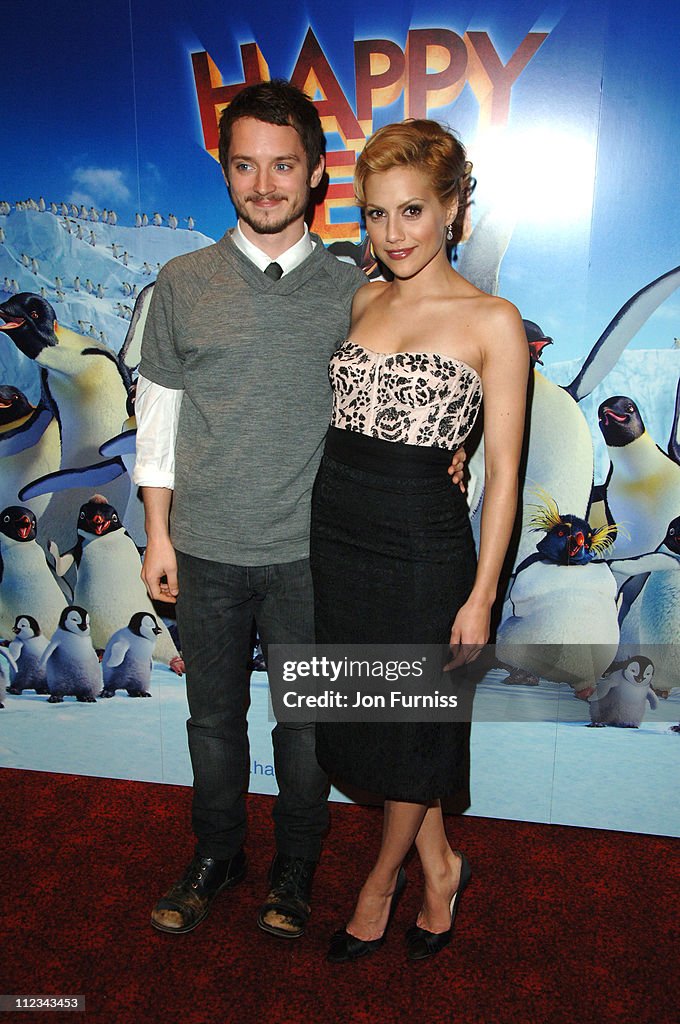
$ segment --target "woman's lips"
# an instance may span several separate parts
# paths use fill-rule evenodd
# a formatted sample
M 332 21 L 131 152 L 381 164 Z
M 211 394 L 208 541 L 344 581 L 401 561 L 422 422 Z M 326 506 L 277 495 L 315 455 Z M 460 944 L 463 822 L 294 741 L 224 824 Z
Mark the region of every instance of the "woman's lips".
M 386 250 L 386 254 L 390 259 L 397 260 L 401 260 L 407 258 L 413 251 L 413 247 L 409 248 L 390 250 Z

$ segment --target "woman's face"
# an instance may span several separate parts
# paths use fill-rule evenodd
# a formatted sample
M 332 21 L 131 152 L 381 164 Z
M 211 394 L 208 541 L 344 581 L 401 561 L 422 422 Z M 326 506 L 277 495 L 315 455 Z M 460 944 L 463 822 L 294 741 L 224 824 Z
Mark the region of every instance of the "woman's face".
M 368 233 L 375 253 L 397 278 L 410 278 L 428 266 L 444 249 L 447 225 L 455 218 L 457 203 L 445 208 L 434 192 L 428 178 L 421 170 L 405 167 L 394 167 L 388 171 L 370 174 L 365 181 L 365 217 Z

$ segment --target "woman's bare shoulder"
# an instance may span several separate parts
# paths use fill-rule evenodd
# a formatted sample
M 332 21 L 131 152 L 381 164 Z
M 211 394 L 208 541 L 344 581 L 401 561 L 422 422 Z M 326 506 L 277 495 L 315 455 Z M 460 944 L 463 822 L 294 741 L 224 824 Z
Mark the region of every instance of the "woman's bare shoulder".
M 526 339 L 522 317 L 517 308 L 509 301 L 501 297 L 479 292 L 475 305 L 476 320 L 481 330 L 494 336 L 499 332 L 517 338 L 522 344 L 526 345 Z
M 376 281 L 374 282 L 369 282 L 358 289 L 354 296 L 352 308 L 352 316 L 353 320 L 362 315 L 371 303 L 375 301 L 389 286 L 388 282 L 382 281 Z

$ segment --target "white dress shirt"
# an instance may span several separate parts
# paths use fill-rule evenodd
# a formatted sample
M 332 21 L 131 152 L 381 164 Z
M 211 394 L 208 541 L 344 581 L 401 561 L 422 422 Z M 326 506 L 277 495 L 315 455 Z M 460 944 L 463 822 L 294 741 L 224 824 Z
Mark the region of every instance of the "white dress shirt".
M 136 459 L 132 479 L 137 486 L 174 488 L 175 444 L 183 390 L 167 388 L 138 375 L 135 402 L 135 412 L 137 424 L 136 447 Z M 284 276 L 299 265 L 311 254 L 315 246 L 305 223 L 303 237 L 274 260 L 245 237 L 238 222 L 231 234 L 231 239 L 240 251 L 263 272 L 271 262 L 276 262 L 281 268 Z

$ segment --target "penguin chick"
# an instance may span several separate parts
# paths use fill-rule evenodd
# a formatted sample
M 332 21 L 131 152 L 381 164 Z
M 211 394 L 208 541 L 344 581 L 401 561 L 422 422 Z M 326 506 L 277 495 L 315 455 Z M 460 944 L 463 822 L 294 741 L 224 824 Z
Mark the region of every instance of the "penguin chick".
M 46 671 L 40 660 L 50 642 L 42 634 L 37 620 L 31 616 L 21 615 L 17 617 L 13 630 L 16 638 L 10 644 L 9 649 L 16 662 L 16 673 L 8 690 L 11 694 L 22 694 L 24 690 L 31 689 L 37 694 L 48 694 Z
M 109 698 L 114 696 L 117 689 L 126 689 L 130 697 L 148 697 L 152 695 L 148 692 L 152 669 L 152 657 L 157 638 L 162 632 L 154 615 L 144 611 L 134 613 L 127 626 L 115 632 L 111 637 L 106 647 L 102 663 L 104 686 L 100 696 Z
M 58 626 L 42 656 L 41 664 L 46 670 L 47 684 L 50 695 L 48 703 L 61 703 L 65 696 L 75 696 L 79 702 L 93 703 L 101 689 L 102 680 L 101 667 L 90 637 L 89 616 L 85 609 L 71 604 L 63 610 Z
M 644 716 L 646 702 L 654 710 L 659 704 L 651 686 L 654 675 L 654 663 L 648 658 L 640 654 L 622 661 L 614 662 L 598 681 L 596 690 L 589 699 L 589 708 L 592 725 L 610 725 L 626 728 L 638 728 Z

